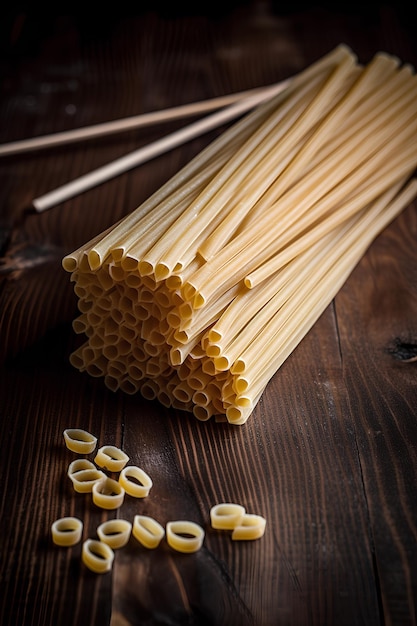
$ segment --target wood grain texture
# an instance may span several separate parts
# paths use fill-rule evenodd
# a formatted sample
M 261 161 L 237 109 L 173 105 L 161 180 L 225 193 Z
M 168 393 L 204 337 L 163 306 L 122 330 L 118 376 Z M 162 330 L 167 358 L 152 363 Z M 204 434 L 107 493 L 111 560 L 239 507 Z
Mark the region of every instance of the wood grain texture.
M 250 420 L 242 428 L 214 422 L 200 423 L 188 415 L 140 398 L 107 391 L 101 381 L 76 372 L 67 361 L 78 340 L 70 326 L 78 308 L 71 284 L 61 265 L 62 257 L 130 212 L 222 130 L 215 131 L 38 216 L 29 208 L 32 198 L 182 126 L 177 122 L 117 136 L 0 160 L 0 474 L 2 481 L 0 516 L 0 623 L 16 626 L 185 626 L 416 626 L 417 622 L 417 323 L 417 215 L 415 202 L 378 237 L 317 323 L 272 379 Z M 290 76 L 344 41 L 366 62 L 379 49 L 398 55 L 402 60 L 416 64 L 415 24 L 401 4 L 332 7 L 297 3 L 289 8 L 273 2 L 237 2 L 226 6 L 215 2 L 188 12 L 180 3 L 169 11 L 157 3 L 138 12 L 104 13 L 100 21 L 76 13 L 67 16 L 11 11 L 4 21 L 0 142 L 59 131 L 264 85 Z M 117 553 L 112 572 L 99 577 L 81 565 L 81 544 L 67 550 L 53 546 L 49 527 L 58 516 L 75 515 L 84 521 L 84 537 L 95 536 L 97 524 L 116 515 L 96 508 L 88 496 L 74 493 L 65 472 L 74 455 L 64 447 L 62 431 L 71 426 L 88 429 L 101 443 L 118 445 L 151 476 L 154 484 L 148 499 L 127 498 L 117 515 L 132 520 L 136 514 L 150 515 L 163 524 L 172 519 L 193 519 L 207 530 L 202 550 L 194 555 L 177 554 L 165 544 L 150 552 L 133 539 Z M 235 501 L 267 518 L 266 534 L 257 542 L 232 542 L 229 534 L 209 528 L 209 509 L 220 501 Z

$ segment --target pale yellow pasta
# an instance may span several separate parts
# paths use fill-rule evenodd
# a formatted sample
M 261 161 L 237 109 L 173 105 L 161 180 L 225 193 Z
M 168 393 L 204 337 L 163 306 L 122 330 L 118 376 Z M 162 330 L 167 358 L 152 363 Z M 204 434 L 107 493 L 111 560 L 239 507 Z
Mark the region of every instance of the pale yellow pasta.
M 325 197 L 326 193 L 333 187 L 338 194 L 351 192 L 357 185 L 366 180 L 372 170 L 381 166 L 387 159 L 384 151 L 375 152 L 371 158 L 364 148 L 365 142 L 357 145 L 349 154 L 349 162 L 352 173 L 348 178 L 346 159 L 342 158 L 336 159 L 333 153 L 326 163 L 322 163 L 299 183 L 290 189 L 276 204 L 277 212 L 273 221 L 269 213 L 259 220 L 256 229 L 249 229 L 234 239 L 192 276 L 188 280 L 181 289 L 185 299 L 192 300 L 194 308 L 201 308 L 219 296 L 258 267 L 271 256 L 271 246 L 275 245 L 274 240 L 281 235 L 285 224 L 283 214 L 287 217 L 288 227 L 301 216 L 316 202 Z M 381 145 L 386 145 L 392 130 L 388 125 L 379 133 L 377 138 Z M 402 133 L 396 133 L 390 137 L 390 154 L 402 138 Z M 417 123 L 405 126 L 406 133 L 414 133 Z M 417 148 L 414 146 L 413 155 L 414 162 L 417 162 Z M 256 248 L 256 254 L 250 254 L 250 247 Z M 363 167 L 357 167 L 360 162 Z
M 392 150 L 391 160 L 388 164 L 379 154 L 362 165 L 358 172 L 354 172 L 343 181 L 314 207 L 309 213 L 307 217 L 310 226 L 317 214 L 321 215 L 331 207 L 337 207 L 341 199 L 345 199 L 351 192 L 370 179 L 373 170 L 377 170 L 378 180 L 372 187 L 364 190 L 364 199 L 354 197 L 351 202 L 341 207 L 341 212 L 346 218 L 352 210 L 359 211 L 371 201 L 400 179 L 411 174 L 413 170 L 417 151 L 414 145 L 407 146 L 401 153 L 396 152 L 395 142 L 402 137 L 398 133 L 389 144 Z M 269 248 L 267 247 L 260 263 L 245 279 L 245 285 L 251 288 L 294 259 L 298 254 L 317 241 L 322 234 L 326 234 L 338 219 L 339 215 L 335 215 L 335 219 L 310 230 L 306 235 L 300 237 L 291 245 L 271 259 L 263 259 L 269 256 Z M 295 225 L 297 231 L 302 231 L 303 221 L 298 219 Z M 407 127 L 407 131 L 417 130 L 417 122 Z
M 327 306 L 375 237 L 417 194 L 417 185 L 407 185 L 417 165 L 417 79 L 412 68 L 391 55 L 378 51 L 367 65 L 358 65 L 356 56 L 347 46 L 339 46 L 289 81 L 287 88 L 233 125 L 131 214 L 62 261 L 65 269 L 70 272 L 81 313 L 72 326 L 88 340 L 69 357 L 78 371 L 102 378 L 109 389 L 159 400 L 163 406 L 192 412 L 198 420 L 225 420 L 234 425 L 243 425 L 253 412 L 271 377 L 288 357 Z
M 235 526 L 232 532 L 232 540 L 255 540 L 260 538 L 264 535 L 266 526 L 266 519 L 260 515 L 245 513 L 245 514 L 237 526 Z
M 67 448 L 74 452 L 81 454 L 88 454 L 94 451 L 97 443 L 97 438 L 85 430 L 77 428 L 72 428 L 64 430 L 64 438 Z
M 92 497 L 94 504 L 101 508 L 111 510 L 120 508 L 124 501 L 125 491 L 118 481 L 109 477 L 105 477 L 105 478 L 93 484 L 92 491 Z
M 64 517 L 54 521 L 51 527 L 51 531 L 53 543 L 56 545 L 64 547 L 68 547 L 76 545 L 81 539 L 83 528 L 83 524 L 81 520 L 75 517 Z
M 189 385 L 188 381 L 182 381 L 177 385 L 176 385 L 172 392 L 174 398 L 182 403 L 187 404 L 192 401 L 193 393 L 194 390 Z
M 357 114 L 357 109 L 362 97 L 370 93 L 372 98 L 374 97 L 374 86 L 379 84 L 378 82 L 395 79 L 398 65 L 398 59 L 379 53 L 360 73 L 352 72 L 355 79 L 353 83 L 347 81 L 345 93 L 335 101 L 331 103 L 330 109 L 315 128 L 311 136 L 301 144 L 290 164 L 281 175 L 270 186 L 267 192 L 251 213 L 245 225 L 255 224 L 264 206 L 273 204 L 292 184 L 299 181 L 301 172 L 307 173 L 317 163 L 316 159 L 322 159 L 327 142 L 323 142 L 323 138 L 331 137 L 336 128 L 338 135 L 343 124 Z
M 136 466 L 128 466 L 123 468 L 119 476 L 119 482 L 125 490 L 127 494 L 137 498 L 143 498 L 148 496 L 153 484 L 152 480 L 148 474 L 142 469 Z
M 102 541 L 92 539 L 88 539 L 83 543 L 82 550 L 82 562 L 92 571 L 96 573 L 108 573 L 112 568 L 114 557 L 114 553 L 111 547 Z
M 63 262 L 64 269 L 73 270 L 83 262 L 88 269 L 98 269 L 111 248 L 114 248 L 122 242 L 128 233 L 138 225 L 141 219 L 167 198 L 173 196 L 177 199 L 176 193 L 184 184 L 188 184 L 191 178 L 197 173 L 204 170 L 213 158 L 235 142 L 245 140 L 259 121 L 269 113 L 271 108 L 279 100 L 277 96 L 272 103 L 268 101 L 256 109 L 242 122 L 233 125 L 229 130 L 222 134 L 158 190 L 132 214 L 123 219 L 117 224 L 103 233 L 104 238 L 96 237 L 87 244 L 85 248 L 80 248 L 72 255 L 68 255 Z M 309 77 L 322 70 L 325 66 L 335 62 L 344 52 L 341 45 L 337 50 L 315 64 L 304 73 Z M 295 79 L 294 84 L 298 84 L 299 80 Z
M 167 523 L 166 528 L 166 537 L 168 545 L 175 550 L 184 553 L 193 553 L 201 549 L 204 540 L 205 534 L 204 530 L 201 526 L 194 522 L 186 520 L 175 520 Z
M 93 462 L 89 460 L 84 458 L 80 458 L 73 461 L 69 464 L 68 468 L 67 473 L 69 477 L 78 472 L 84 470 L 90 470 L 97 469 Z
M 213 506 L 210 510 L 210 515 L 211 525 L 214 529 L 231 530 L 240 524 L 246 512 L 244 507 L 241 505 L 233 503 L 225 502 Z
M 194 402 L 192 410 L 194 416 L 200 421 L 204 422 L 209 420 L 212 416 L 216 414 L 216 411 L 213 403 L 209 402 L 202 404 L 197 403 L 199 402 Z
M 112 519 L 104 522 L 97 527 L 97 534 L 100 540 L 112 548 L 113 550 L 123 548 L 128 542 L 131 535 L 132 524 L 128 521 L 123 519 Z
M 149 549 L 154 549 L 158 547 L 165 535 L 165 530 L 161 524 L 151 517 L 143 515 L 135 515 L 132 531 L 133 536 L 145 547 Z
M 349 67 L 347 76 L 342 75 L 342 84 L 336 82 L 332 89 L 338 92 L 336 97 L 331 95 L 329 81 L 327 81 L 324 89 L 317 93 L 317 85 L 312 85 L 315 89 L 312 100 L 307 100 L 307 94 L 300 90 L 299 97 L 301 102 L 296 102 L 291 106 L 288 128 L 281 122 L 280 127 L 273 132 L 271 138 L 278 141 L 278 145 L 273 150 L 267 149 L 266 157 L 257 164 L 256 168 L 252 169 L 245 185 L 240 186 L 239 193 L 234 197 L 235 209 L 231 210 L 226 219 L 235 219 L 233 212 L 237 212 L 240 222 L 235 229 L 238 234 L 242 229 L 242 225 L 255 224 L 261 212 L 261 208 L 266 202 L 270 205 L 293 182 L 294 175 L 290 179 L 289 174 L 294 168 L 302 147 L 311 143 L 308 137 L 306 142 L 302 129 L 296 127 L 309 118 L 309 125 L 314 124 L 314 118 L 311 119 L 313 105 L 318 115 L 322 118 L 332 109 L 334 110 L 336 102 L 345 100 L 344 95 L 349 88 L 359 68 L 355 67 Z M 229 227 L 225 219 L 216 232 L 208 237 L 199 251 L 206 260 L 210 259 L 230 238 Z M 253 186 L 253 181 L 262 180 L 265 192 L 261 197 L 257 188 Z M 246 209 L 246 216 L 241 216 L 242 209 L 240 205 L 249 205 L 251 210 Z M 271 184 L 280 180 L 280 191 L 275 184 Z M 297 164 L 295 172 L 298 173 L 302 170 Z M 311 163 L 307 155 L 304 161 Z M 353 59 L 347 59 L 349 66 Z M 239 202 L 239 194 L 243 198 Z M 340 77 L 333 77 L 340 81 Z M 325 103 L 321 98 L 325 96 Z
M 279 122 L 281 108 L 278 108 L 278 114 L 267 120 L 249 140 L 233 156 L 212 182 L 197 199 L 178 219 L 169 233 L 167 249 L 154 269 L 157 278 L 166 278 L 175 267 L 175 261 L 182 258 L 185 252 L 195 241 L 201 232 L 210 228 L 214 217 L 221 211 L 224 202 L 231 197 L 238 187 L 251 171 L 251 161 L 248 157 L 254 153 L 259 160 L 265 152 L 271 152 L 268 140 L 263 152 L 258 149 L 261 142 L 266 138 L 275 137 L 272 130 Z M 325 83 L 326 97 L 330 100 L 333 95 L 332 88 L 336 89 L 339 84 L 338 80 L 343 80 L 348 70 L 355 61 L 355 56 L 346 50 L 346 55 Z M 316 103 L 315 109 L 318 115 L 322 114 L 323 104 L 321 100 Z M 310 105 L 307 126 L 314 122 L 314 113 Z M 296 124 L 301 125 L 302 116 L 298 116 Z M 299 132 L 301 136 L 306 131 L 303 125 Z M 276 155 L 272 154 L 271 159 L 277 162 Z M 164 242 L 161 238 L 159 246 Z M 199 219 L 194 219 L 197 214 Z
M 377 230 L 380 226 L 381 221 L 388 224 L 403 206 L 404 198 L 406 202 L 410 195 L 414 194 L 417 187 L 417 181 L 413 184 L 408 185 L 400 195 L 386 206 L 385 198 L 380 198 L 385 210 L 381 217 L 378 213 L 378 202 L 374 203 L 373 207 L 356 223 L 348 233 L 343 243 L 335 252 L 339 257 L 338 262 L 331 265 L 331 256 L 328 264 L 332 267 L 319 278 L 319 282 L 313 286 L 306 285 L 307 291 L 306 295 L 310 293 L 311 303 L 309 311 L 305 312 L 303 307 L 298 306 L 294 315 L 288 318 L 287 324 L 292 326 L 291 333 L 288 329 L 284 336 L 291 338 L 294 334 L 310 316 L 315 321 L 318 315 L 329 302 L 346 279 L 350 272 L 362 255 L 367 242 L 354 243 L 355 226 L 366 224 L 367 237 L 372 237 L 373 229 Z M 254 371 L 258 371 L 267 360 L 265 356 L 268 352 L 276 358 L 277 352 L 273 346 L 274 331 L 269 335 L 266 326 L 258 336 L 258 348 L 256 364 L 252 359 L 243 353 L 235 363 L 231 370 L 238 374 L 242 374 L 246 369 L 246 363 L 251 362 Z M 277 328 L 277 333 L 281 332 L 280 320 L 271 318 L 271 326 Z M 263 341 L 263 334 L 267 334 L 271 342 L 267 347 Z M 255 343 L 251 343 L 250 350 L 256 351 Z M 244 389 L 242 385 L 238 384 L 238 391 Z M 262 351 L 258 351 L 262 345 Z
M 97 452 L 96 456 L 94 460 L 96 464 L 100 467 L 104 468 L 112 472 L 120 472 L 129 460 L 128 455 L 116 446 L 110 445 L 105 445 L 100 448 Z
M 93 486 L 98 482 L 104 479 L 106 476 L 103 472 L 94 467 L 95 468 L 89 469 L 85 469 L 79 470 L 72 472 L 69 476 L 73 484 L 74 490 L 79 493 L 87 493 L 92 492 Z

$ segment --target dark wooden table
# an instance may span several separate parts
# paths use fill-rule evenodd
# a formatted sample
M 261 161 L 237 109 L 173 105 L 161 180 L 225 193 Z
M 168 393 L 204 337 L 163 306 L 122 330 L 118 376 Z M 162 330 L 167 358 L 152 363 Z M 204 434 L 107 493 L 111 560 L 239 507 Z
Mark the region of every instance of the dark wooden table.
M 0 159 L 0 352 L 2 363 L 0 378 L 1 503 L 0 622 L 12 626 L 127 625 L 394 626 L 417 624 L 417 208 L 414 202 L 377 238 L 329 307 L 271 381 L 250 420 L 242 428 L 214 422 L 200 423 L 193 417 L 141 398 L 108 391 L 101 381 L 75 371 L 67 360 L 77 341 L 70 324 L 77 313 L 77 301 L 60 259 L 131 211 L 222 130 L 213 131 L 38 215 L 31 207 L 32 199 L 178 128 L 186 122 L 176 121 L 122 134 Z M 253 2 L 226 4 L 213 2 L 187 12 L 181 3 L 168 10 L 156 2 L 135 13 L 114 6 L 90 17 L 82 13 L 41 13 L 27 8 L 6 12 L 2 22 L 0 143 L 75 128 L 269 84 L 296 73 L 343 41 L 366 63 L 378 49 L 417 64 L 416 25 L 402 4 L 360 5 L 320 5 Z M 154 482 L 151 495 L 141 502 L 127 500 L 117 515 L 132 519 L 137 513 L 151 515 L 164 524 L 171 519 L 188 518 L 206 527 L 204 547 L 193 556 L 173 552 L 165 543 L 151 552 L 132 542 L 117 553 L 111 574 L 95 575 L 80 560 L 81 544 L 69 549 L 53 546 L 49 527 L 58 516 L 77 515 L 84 521 L 84 537 L 94 536 L 98 523 L 114 515 L 101 510 L 71 488 L 65 470 L 74 456 L 63 444 L 64 428 L 83 427 L 96 435 L 100 443 L 121 446 L 136 464 L 146 467 Z M 265 537 L 255 542 L 232 542 L 229 535 L 209 529 L 209 508 L 218 501 L 237 501 L 268 519 Z

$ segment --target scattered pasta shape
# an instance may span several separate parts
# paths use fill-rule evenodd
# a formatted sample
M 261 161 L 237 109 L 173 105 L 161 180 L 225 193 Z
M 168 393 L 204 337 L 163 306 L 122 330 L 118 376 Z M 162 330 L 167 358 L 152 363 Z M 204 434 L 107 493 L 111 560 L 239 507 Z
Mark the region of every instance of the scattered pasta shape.
M 245 509 L 242 505 L 231 503 L 221 503 L 213 506 L 210 510 L 210 516 L 212 528 L 224 530 L 232 530 L 239 525 L 245 514 Z
M 132 525 L 129 521 L 122 519 L 112 519 L 104 522 L 97 527 L 97 534 L 100 540 L 108 545 L 114 550 L 124 547 L 129 541 L 131 533 Z
M 142 546 L 148 549 L 156 549 L 165 537 L 168 545 L 174 550 L 188 554 L 194 553 L 201 549 L 205 536 L 205 531 L 199 524 L 188 520 L 168 521 L 165 528 L 156 520 L 150 516 L 136 514 L 132 523 L 125 519 L 112 519 L 102 522 L 97 528 L 98 540 L 89 538 L 83 542 L 81 557 L 84 564 L 94 573 L 105 573 L 111 570 L 115 556 L 114 551 L 127 545 L 132 534 Z M 102 446 L 95 457 L 96 464 L 113 472 L 120 471 L 119 480 L 109 477 L 87 458 L 76 459 L 69 464 L 66 475 L 73 481 L 75 491 L 82 493 L 92 492 L 92 500 L 98 507 L 109 510 L 120 508 L 124 501 L 125 493 L 137 498 L 146 498 L 153 485 L 151 478 L 138 466 L 125 466 L 129 458 L 121 449 L 114 446 Z M 261 515 L 247 514 L 244 506 L 235 503 L 225 502 L 212 506 L 210 510 L 210 519 L 212 528 L 222 530 L 232 530 L 232 540 L 253 540 L 262 537 L 265 531 L 266 521 Z M 83 522 L 75 517 L 64 517 L 54 521 L 51 526 L 52 541 L 55 545 L 69 547 L 76 545 L 82 538 Z M 82 435 L 70 433 L 70 438 L 75 440 Z M 90 435 L 89 442 L 98 440 Z
M 246 513 L 236 527 L 232 530 L 232 540 L 253 540 L 261 538 L 264 534 L 266 525 L 266 519 L 260 515 L 250 514 Z
M 82 550 L 82 561 L 90 570 L 96 573 L 106 573 L 110 571 L 114 560 L 114 553 L 111 547 L 104 542 L 92 539 L 88 539 L 83 543 Z
M 97 469 L 93 462 L 85 458 L 75 459 L 77 460 L 72 461 L 68 467 L 67 473 L 69 478 L 80 471 Z
M 83 527 L 82 521 L 74 517 L 64 517 L 54 521 L 51 527 L 52 539 L 54 544 L 61 546 L 68 547 L 76 545 L 81 539 Z
M 170 547 L 177 551 L 185 553 L 192 553 L 198 551 L 202 546 L 204 540 L 205 532 L 201 526 L 194 522 L 183 520 L 169 521 L 166 526 L 166 536 L 168 544 Z
M 119 448 L 115 446 L 111 445 L 105 445 L 98 450 L 95 459 L 95 463 L 100 467 L 107 469 L 112 472 L 117 472 L 121 471 L 129 460 L 129 457 Z
M 73 484 L 75 491 L 79 493 L 87 493 L 92 492 L 94 485 L 99 482 L 106 478 L 106 475 L 101 471 L 96 468 L 90 469 L 85 469 L 74 472 L 69 476 Z
M 123 468 L 119 476 L 119 482 L 128 494 L 133 497 L 139 498 L 143 498 L 148 496 L 153 484 L 151 479 L 145 471 L 136 466 L 128 466 Z
M 165 530 L 161 524 L 151 517 L 142 515 L 136 515 L 134 518 L 132 533 L 137 540 L 145 547 L 149 549 L 156 549 L 165 535 Z
M 71 274 L 80 314 L 73 324 L 74 331 L 87 337 L 69 358 L 74 368 L 103 379 L 109 390 L 142 395 L 146 399 L 193 413 L 199 421 L 213 419 L 242 426 L 253 412 L 268 383 L 330 303 L 377 235 L 417 196 L 417 181 L 412 178 L 417 164 L 417 80 L 412 67 L 381 51 L 366 64 L 360 65 L 354 52 L 343 43 L 290 80 L 287 88 L 233 124 L 132 213 L 61 261 L 65 270 Z
M 124 501 L 125 491 L 119 482 L 109 477 L 105 477 L 105 478 L 93 484 L 92 493 L 93 502 L 99 507 L 105 509 L 115 509 L 120 508 Z
M 79 454 L 88 454 L 94 451 L 97 443 L 97 438 L 86 431 L 82 429 L 66 429 L 63 434 L 66 445 L 68 449 Z

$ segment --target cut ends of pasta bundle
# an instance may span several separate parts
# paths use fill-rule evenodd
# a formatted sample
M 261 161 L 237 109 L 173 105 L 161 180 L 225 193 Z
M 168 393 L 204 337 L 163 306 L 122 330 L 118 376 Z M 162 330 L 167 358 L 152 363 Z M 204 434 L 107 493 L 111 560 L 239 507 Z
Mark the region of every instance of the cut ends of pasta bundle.
M 75 332 L 87 338 L 69 358 L 74 367 L 95 377 L 103 377 L 107 388 L 158 400 L 165 406 L 192 412 L 199 421 L 213 418 L 241 426 L 249 418 L 270 380 L 306 334 L 337 293 L 374 239 L 417 195 L 417 182 L 413 177 L 417 162 L 417 80 L 412 67 L 381 51 L 363 66 L 349 48 L 342 44 L 289 80 L 287 87 L 233 124 L 127 217 L 62 260 L 64 269 L 71 274 L 80 312 L 72 324 Z

